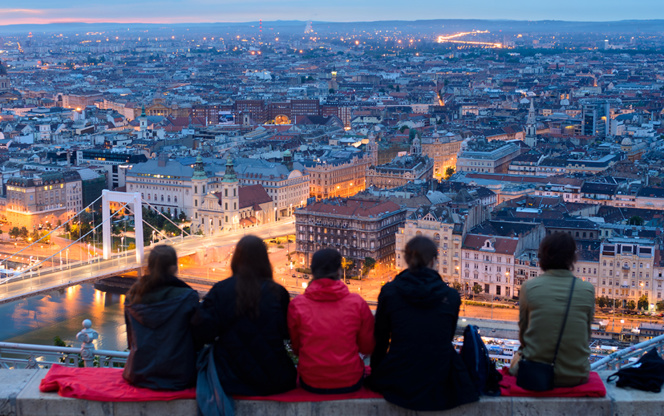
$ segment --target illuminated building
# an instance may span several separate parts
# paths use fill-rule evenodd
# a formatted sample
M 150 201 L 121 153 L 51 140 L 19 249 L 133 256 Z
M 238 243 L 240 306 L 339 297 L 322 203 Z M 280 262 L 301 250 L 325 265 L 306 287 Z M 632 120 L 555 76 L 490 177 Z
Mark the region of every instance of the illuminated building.
M 518 295 L 518 287 L 515 281 L 515 270 L 516 260 L 524 251 L 537 249 L 545 234 L 545 227 L 541 224 L 512 223 L 493 221 L 487 221 L 474 228 L 464 236 L 461 254 L 461 272 L 460 277 L 463 291 L 470 293 L 476 285 L 480 286 L 481 292 L 489 295 L 510 298 Z
M 261 124 L 267 122 L 267 113 L 265 103 L 261 100 L 236 100 L 233 105 L 232 112 L 235 118 L 237 124 L 249 125 L 252 122 Z
M 408 216 L 403 227 L 399 228 L 396 238 L 396 266 L 399 271 L 407 268 L 404 251 L 406 243 L 416 236 L 424 236 L 430 238 L 438 248 L 438 256 L 433 267 L 446 282 L 459 282 L 459 276 L 463 225 L 461 221 L 462 217 L 456 213 L 448 206 L 423 206 Z
M 285 102 L 275 102 L 267 104 L 267 120 L 276 120 L 280 116 L 284 117 L 287 119 L 297 122 L 297 116 L 316 116 L 321 115 L 321 109 L 319 101 L 314 99 L 315 100 L 292 100 Z
M 277 220 L 286 217 L 290 217 L 295 209 L 306 205 L 310 190 L 310 175 L 302 170 L 302 164 L 292 162 L 292 154 L 288 149 L 283 154 L 284 164 L 267 162 L 260 159 L 239 159 L 235 161 L 237 167 L 235 169 L 240 185 L 261 185 L 274 202 L 272 217 Z
M 81 91 L 83 92 L 66 94 L 61 95 L 62 101 L 62 107 L 66 108 L 75 109 L 84 109 L 88 106 L 94 106 L 96 102 L 101 102 L 103 99 L 102 93 L 95 91 Z
M 367 186 L 373 186 L 378 188 L 387 189 L 398 187 L 417 180 L 427 180 L 432 178 L 433 168 L 433 160 L 427 156 L 422 156 L 422 149 L 419 138 L 415 138 L 412 143 L 410 155 L 398 156 L 388 163 L 379 165 L 372 165 L 367 170 Z
M 610 106 L 609 102 L 596 102 L 594 103 L 584 104 L 582 114 L 582 135 L 604 137 L 610 135 L 610 128 L 611 124 L 610 119 Z
M 5 214 L 9 223 L 13 226 L 20 227 L 24 226 L 30 230 L 47 222 L 54 225 L 59 221 L 64 222 L 82 209 L 82 183 L 81 176 L 76 171 L 66 171 L 66 172 L 34 174 L 30 176 L 12 177 L 7 180 Z
M 655 241 L 647 238 L 630 238 L 618 237 L 604 240 L 601 246 L 599 260 L 599 277 L 596 286 L 596 296 L 606 296 L 619 302 L 618 307 L 625 307 L 627 300 L 637 301 L 644 294 L 650 302 L 657 302 L 662 300 L 664 278 L 662 276 L 659 261 L 655 258 L 660 258 Z
M 78 150 L 76 154 L 77 165 L 101 166 L 106 171 L 107 181 L 107 189 L 112 190 L 116 188 L 125 186 L 126 182 L 126 172 L 132 165 L 146 162 L 148 159 L 143 152 L 132 150 L 113 150 L 87 149 L 85 150 Z
M 433 177 L 439 180 L 445 176 L 447 168 L 452 168 L 456 170 L 457 156 L 460 150 L 463 140 L 460 136 L 453 133 L 447 133 L 441 137 L 437 132 L 432 137 L 422 139 L 422 153 L 433 160 Z
M 319 158 L 314 161 L 309 162 L 305 162 L 305 172 L 309 174 L 310 180 L 310 197 L 321 199 L 339 197 L 348 197 L 362 191 L 366 188 L 366 172 L 372 161 L 372 156 L 368 153 L 362 154 L 358 152 L 352 153 L 345 151 L 336 151 L 325 157 L 323 159 Z
M 312 254 L 323 248 L 336 248 L 344 257 L 355 260 L 356 267 L 363 262 L 366 257 L 370 257 L 379 262 L 391 262 L 395 255 L 395 238 L 398 228 L 403 225 L 407 211 L 393 202 L 379 199 L 348 199 L 335 198 L 317 202 L 295 211 L 297 251 L 301 264 L 309 267 Z
M 196 231 L 200 230 L 206 235 L 229 230 L 254 226 L 274 221 L 273 213 L 274 204 L 272 199 L 261 184 L 241 186 L 235 171 L 233 161 L 230 155 L 227 159 L 223 178 L 212 187 L 205 188 L 208 181 L 203 164 L 202 158 L 198 157 L 194 168 L 194 175 L 191 180 L 194 185 L 194 195 L 195 205 L 192 220 L 192 230 Z
M 498 141 L 489 142 L 477 140 L 473 142 L 465 141 L 461 151 L 457 158 L 457 172 L 464 172 L 499 173 L 507 173 L 511 161 L 521 154 L 521 149 L 517 144 Z

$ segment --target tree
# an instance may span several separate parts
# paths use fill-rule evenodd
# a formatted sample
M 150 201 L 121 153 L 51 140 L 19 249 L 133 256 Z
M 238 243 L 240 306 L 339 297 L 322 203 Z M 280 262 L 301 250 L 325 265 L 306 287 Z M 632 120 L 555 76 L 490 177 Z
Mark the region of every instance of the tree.
M 462 285 L 458 282 L 454 282 L 453 284 L 452 282 L 452 287 L 459 292 L 461 292 L 462 288 Z
M 346 277 L 346 272 L 350 270 L 352 267 L 354 263 L 352 259 L 349 259 L 345 257 L 342 257 L 342 268 L 344 272 L 344 280 Z
M 181 229 L 169 221 L 166 221 L 164 225 L 164 229 L 163 230 L 167 235 L 171 235 L 178 236 L 181 234 Z
M 371 257 L 365 257 L 365 258 L 362 270 L 362 275 L 366 275 L 374 268 L 376 264 L 376 260 Z
M 54 346 L 59 347 L 67 347 L 67 345 L 57 334 L 54 338 Z
M 26 227 L 24 226 L 23 228 L 22 226 L 19 232 L 19 237 L 25 240 L 27 240 L 29 233 Z
M 455 172 L 455 168 L 450 166 L 451 167 L 446 168 L 444 177 L 445 179 L 449 179 Z
M 482 286 L 476 283 L 472 288 L 472 291 L 476 294 L 474 295 L 479 295 L 482 291 Z
M 660 301 L 656 303 L 656 309 L 659 313 L 660 312 L 664 311 L 664 301 Z
M 34 228 L 31 234 L 30 232 L 30 238 L 33 240 L 31 241 L 35 241 L 39 240 L 40 236 L 40 233 L 35 229 Z
M 644 225 L 644 220 L 642 217 L 638 216 L 635 215 L 635 216 L 630 217 L 628 221 L 628 225 L 631 225 L 640 226 Z
M 605 307 L 607 304 L 607 300 L 605 296 L 601 296 L 596 298 L 596 304 L 601 308 Z
M 646 310 L 649 308 L 649 304 L 647 295 L 642 295 L 638 300 L 637 307 L 642 310 Z
M 16 239 L 20 236 L 20 229 L 17 227 L 13 227 L 9 232 L 10 237 Z
M 627 309 L 632 310 L 634 310 L 636 307 L 637 306 L 635 301 L 633 300 L 629 300 L 627 303 Z

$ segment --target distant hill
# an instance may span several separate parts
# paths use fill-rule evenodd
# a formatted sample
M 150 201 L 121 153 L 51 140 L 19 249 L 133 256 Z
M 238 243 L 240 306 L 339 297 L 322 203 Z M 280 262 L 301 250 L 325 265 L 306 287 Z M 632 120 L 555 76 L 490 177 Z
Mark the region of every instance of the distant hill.
M 456 19 L 439 19 L 435 20 L 352 22 L 335 22 L 313 21 L 313 30 L 319 34 L 343 33 L 393 29 L 398 28 L 403 34 L 428 34 L 446 32 L 464 31 L 476 29 L 508 33 L 571 33 L 620 34 L 657 33 L 664 34 L 664 20 L 630 20 L 603 22 L 582 22 L 547 20 L 537 21 Z M 45 33 L 71 33 L 91 31 L 91 30 L 108 32 L 149 30 L 156 35 L 168 33 L 170 34 L 183 32 L 188 29 L 203 33 L 246 33 L 257 30 L 259 22 L 229 23 L 214 23 L 168 24 L 148 24 L 134 23 L 130 24 L 114 23 L 69 23 L 6 25 L 0 27 L 0 34 Z M 298 34 L 303 34 L 307 21 L 278 21 L 263 21 L 263 33 Z

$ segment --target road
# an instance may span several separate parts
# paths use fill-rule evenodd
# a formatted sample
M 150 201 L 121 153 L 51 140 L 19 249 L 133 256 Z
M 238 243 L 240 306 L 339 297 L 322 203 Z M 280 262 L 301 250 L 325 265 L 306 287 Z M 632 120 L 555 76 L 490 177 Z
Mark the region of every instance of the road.
M 133 252 L 114 254 L 114 258 L 107 260 L 102 260 L 98 257 L 91 257 L 82 261 L 74 262 L 70 260 L 69 264 L 57 265 L 53 267 L 39 269 L 30 276 L 21 280 L 6 280 L 0 284 L 0 303 L 6 302 L 20 298 L 63 288 L 99 278 L 120 274 L 140 267 Z M 267 224 L 256 228 L 238 230 L 220 235 L 207 237 L 199 236 L 192 236 L 185 239 L 174 239 L 172 243 L 181 257 L 212 247 L 223 247 L 232 248 L 244 235 L 254 234 L 266 239 L 280 235 L 293 234 L 295 229 L 294 220 L 290 220 Z M 150 247 L 145 247 L 145 254 L 149 253 Z

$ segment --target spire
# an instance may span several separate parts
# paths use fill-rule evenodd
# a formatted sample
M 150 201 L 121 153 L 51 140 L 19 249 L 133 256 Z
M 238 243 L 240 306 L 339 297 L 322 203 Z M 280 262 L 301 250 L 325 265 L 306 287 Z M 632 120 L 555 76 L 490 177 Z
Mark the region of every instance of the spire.
M 143 117 L 146 117 L 145 109 L 145 105 L 143 103 L 142 108 L 141 115 L 139 116 Z
M 421 142 L 419 138 L 416 136 L 413 141 L 411 147 L 411 152 L 410 150 L 411 155 L 417 156 L 421 156 L 422 154 Z
M 207 179 L 206 172 L 205 174 L 204 164 L 201 155 L 199 154 L 196 159 L 196 161 L 194 167 L 194 174 L 192 178 L 193 179 Z
M 233 161 L 231 157 L 230 152 L 227 158 L 225 173 L 222 181 L 225 182 L 235 182 L 237 181 L 237 177 L 235 172 L 234 169 Z
M 527 118 L 526 123 L 526 133 L 524 142 L 529 146 L 533 147 L 537 141 L 537 135 L 536 130 L 537 126 L 536 115 L 534 107 L 534 99 L 531 98 L 530 103 L 530 107 Z
M 527 124 L 536 124 L 536 115 L 534 107 L 534 99 L 531 98 L 530 102 L 530 106 L 527 119 Z

